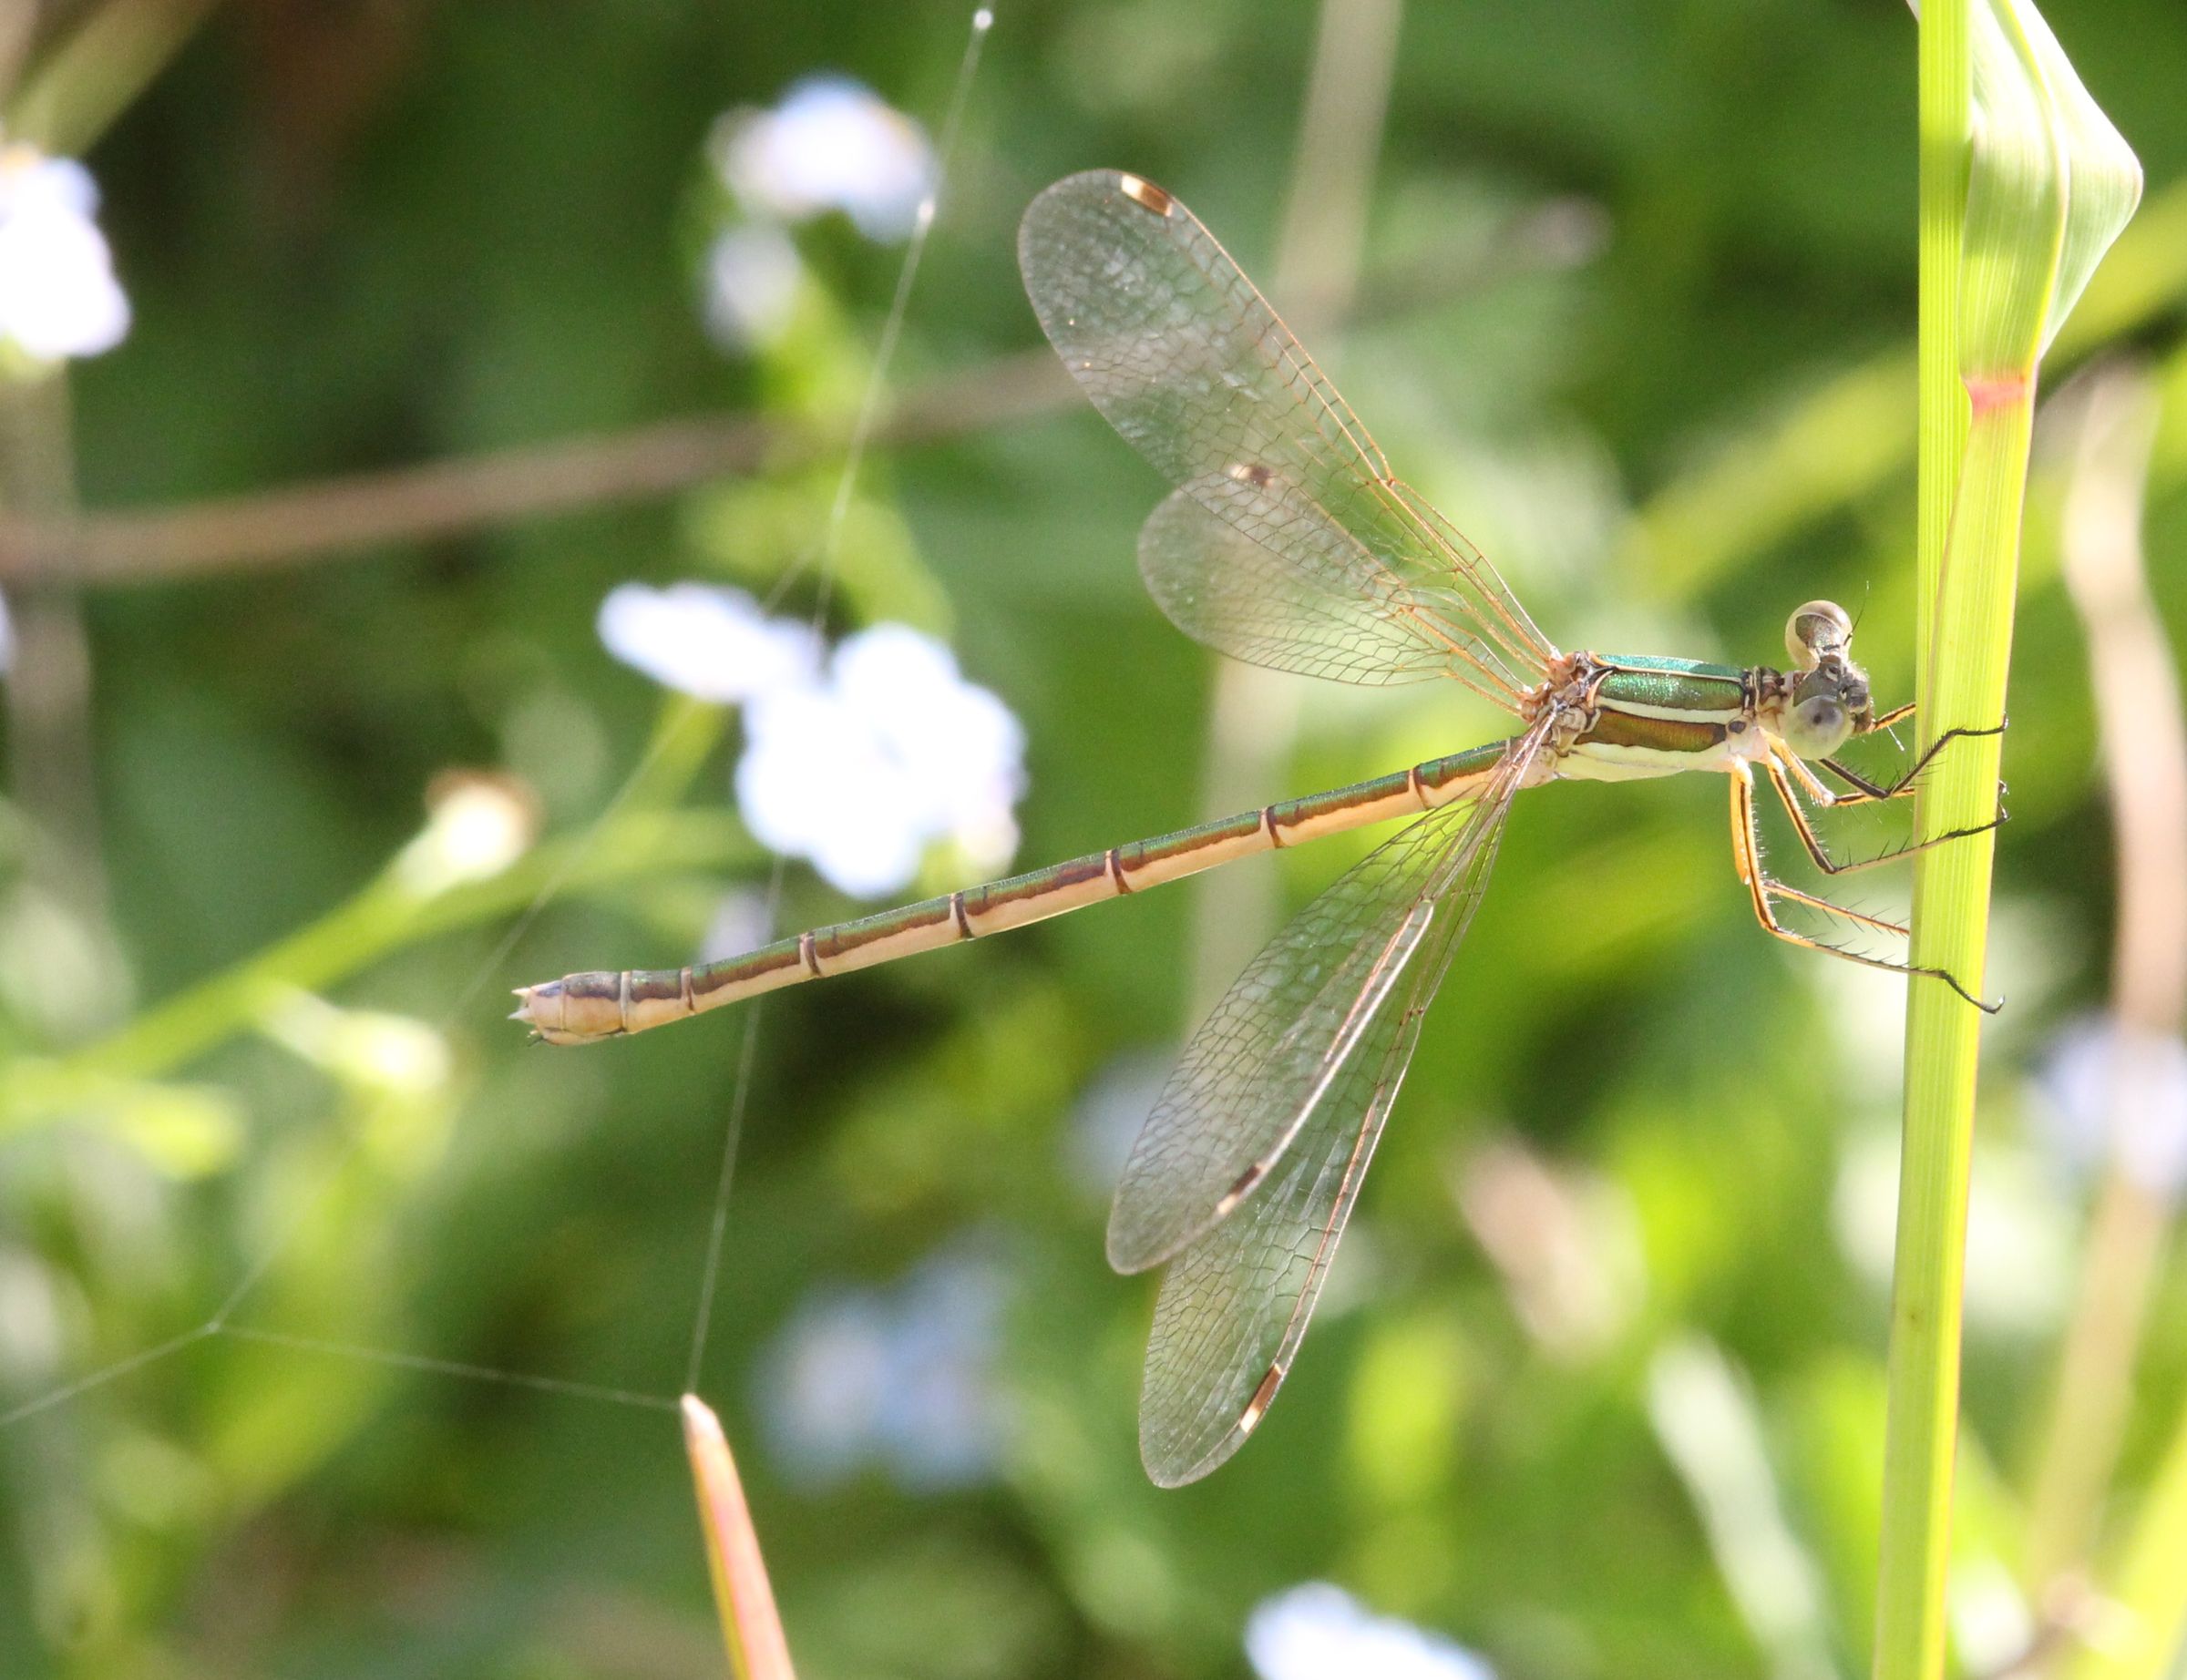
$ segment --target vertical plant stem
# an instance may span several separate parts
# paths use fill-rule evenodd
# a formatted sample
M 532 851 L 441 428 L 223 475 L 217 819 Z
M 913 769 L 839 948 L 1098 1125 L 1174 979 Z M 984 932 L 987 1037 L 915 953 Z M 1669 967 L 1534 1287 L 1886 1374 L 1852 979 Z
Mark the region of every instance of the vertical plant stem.
M 1891 1319 L 1883 1520 L 1873 1673 L 1878 1680 L 1926 1680 L 1943 1670 L 1951 1478 L 1958 1378 L 1958 1326 L 1971 1114 L 1974 1046 L 1952 1043 L 1953 1024 L 1938 1016 L 1938 996 L 1971 1014 L 1945 987 L 1917 979 L 1910 984 L 1905 1129 Z M 1921 10 L 1918 32 L 1919 231 L 1916 692 L 1925 740 L 1945 728 L 1937 652 L 1949 645 L 1941 638 L 1941 587 L 1967 425 L 1958 338 L 1961 251 L 1972 97 L 1968 0 L 1930 0 Z M 1924 904 L 1922 861 L 1962 862 L 1963 845 L 1935 849 L 1916 861 L 1916 914 Z M 1916 922 L 1916 939 L 1935 939 L 1925 918 Z M 1987 891 L 1987 843 L 1982 846 L 1982 890 Z
M 81 594 L 72 580 L 57 575 L 11 591 L 5 606 L 13 623 L 15 655 L 5 693 L 10 791 L 26 823 L 24 882 L 69 924 L 67 956 L 50 956 L 46 966 L 68 977 L 37 1025 L 53 1040 L 80 1040 L 108 1025 L 128 995 L 128 978 L 112 927 L 96 774 L 92 655 Z M 0 507 L 48 518 L 74 507 L 76 498 L 72 413 L 67 374 L 59 371 L 0 385 Z
M 1926 0 L 1920 9 L 1921 219 L 1919 722 L 1925 743 L 1961 730 L 2002 730 L 2009 664 L 2021 521 L 2039 354 L 2139 199 L 2139 163 L 2086 91 L 2029 0 Z M 1917 833 L 1970 835 L 1915 858 L 1901 1176 L 1891 1319 L 1875 1673 L 1879 1680 L 1936 1680 L 1945 1671 L 1952 1497 L 1960 1381 L 1962 1296 L 1981 1018 L 1969 998 L 1983 986 L 2001 742 L 1996 733 L 1956 739 L 1937 760 L 1917 799 Z
M 1916 599 L 1925 615 L 1936 602 L 1952 508 L 1966 435 L 1966 405 L 1961 377 L 1959 323 L 1972 86 L 1968 28 L 1970 0 L 1932 0 L 1922 10 L 1918 26 L 1918 379 Z M 1925 732 L 1936 727 L 1931 702 L 1933 618 L 1916 617 L 1915 691 Z
M 1878 1680 L 1933 1680 L 1943 1673 L 1951 1499 L 1959 1386 L 1962 1291 L 1980 1013 L 1941 982 L 1916 978 L 1909 987 L 1905 1103 L 1891 1323 L 1881 1565 L 1875 1671 Z M 2033 394 L 2030 380 L 1977 396 L 1941 584 L 1925 735 L 1956 725 L 1994 724 L 2003 713 Z M 1993 849 L 1987 833 L 1922 854 L 1915 872 L 1914 963 L 1951 972 L 1971 991 L 1982 985 Z M 1952 743 L 1919 801 L 1922 833 L 1980 825 L 1996 812 L 1999 743 L 1990 736 Z
M 9 88 L 0 121 L 11 138 L 28 140 L 49 151 L 80 153 L 119 115 L 186 44 L 212 7 L 215 0 L 109 0 L 105 5 L 76 8 L 77 27 L 40 56 L 20 85 Z

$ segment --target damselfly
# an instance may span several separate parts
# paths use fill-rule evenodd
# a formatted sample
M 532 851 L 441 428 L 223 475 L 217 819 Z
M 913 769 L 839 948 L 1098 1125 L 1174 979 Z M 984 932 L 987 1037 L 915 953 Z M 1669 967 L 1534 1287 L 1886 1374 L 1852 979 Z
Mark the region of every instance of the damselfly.
M 1840 607 L 1812 600 L 1790 617 L 1789 671 L 1559 650 L 1546 640 L 1484 558 L 1392 473 L 1359 420 L 1218 243 L 1175 198 L 1141 177 L 1097 170 L 1060 180 L 1031 204 L 1019 235 L 1020 267 L 1042 326 L 1097 409 L 1176 487 L 1141 531 L 1139 564 L 1152 596 L 1180 630 L 1230 656 L 1284 671 L 1371 685 L 1448 678 L 1515 719 L 1510 737 L 1380 777 L 775 942 L 744 957 L 677 970 L 581 973 L 523 989 L 516 1016 L 557 1045 L 623 1036 L 778 988 L 1000 932 L 1258 853 L 1402 815 L 1419 818 L 1318 896 L 1256 957 L 1192 1039 L 1124 1166 L 1106 1238 L 1110 1262 L 1127 1274 L 1165 1264 L 1141 1394 L 1141 1452 L 1154 1480 L 1170 1486 L 1202 1477 L 1232 1454 L 1261 1419 L 1290 1366 L 1433 995 L 1480 900 L 1514 794 L 1557 778 L 1628 780 L 1705 769 L 1729 777 L 1734 867 L 1762 927 L 1779 938 L 1942 982 L 1976 1002 L 1953 976 L 1822 942 L 1779 919 L 1787 903 L 1883 937 L 1905 928 L 1779 882 L 1764 872 L 1756 837 L 1756 781 L 1776 794 L 1813 863 L 1828 875 L 1866 866 L 1833 857 L 1806 809 L 1898 798 L 1947 741 L 1996 729 L 1951 729 L 1896 779 L 1872 781 L 1835 757 L 1847 743 L 1907 718 L 1911 706 L 1878 715 Z M 1978 831 L 1966 828 L 1899 848 L 1893 857 Z

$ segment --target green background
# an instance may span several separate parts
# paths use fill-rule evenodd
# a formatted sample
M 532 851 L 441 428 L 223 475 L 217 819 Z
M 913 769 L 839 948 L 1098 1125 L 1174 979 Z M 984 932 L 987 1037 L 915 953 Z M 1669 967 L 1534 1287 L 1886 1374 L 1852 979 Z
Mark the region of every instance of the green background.
M 1756 930 L 1724 846 L 1722 789 L 1568 785 L 1521 802 L 1492 889 L 1430 1023 L 1328 1299 L 1283 1398 L 1248 1450 L 1215 1479 L 1162 1494 L 1145 1481 L 1133 1439 L 1148 1282 L 1103 1265 L 1093 1110 L 1132 1101 L 1185 1030 L 1192 887 L 769 1000 L 759 1031 L 702 1384 L 746 1477 L 800 1671 L 815 1675 L 1218 1675 L 1244 1673 L 1239 1631 L 1251 1605 L 1325 1576 L 1484 1653 L 1512 1680 L 1864 1672 L 1876 1530 L 1900 987 Z M 87 591 L 87 753 L 113 955 L 77 897 L 44 878 L 30 799 L 5 809 L 0 904 L 0 1411 L 202 1327 L 265 1256 L 244 1328 L 660 1396 L 683 1378 L 744 1034 L 737 1016 L 586 1053 L 527 1049 L 504 989 L 576 967 L 677 962 L 724 891 L 767 865 L 740 835 L 727 785 L 734 719 L 694 720 L 593 637 L 614 585 L 717 577 L 761 591 L 810 555 L 826 527 L 838 456 L 778 443 L 758 472 L 552 517 Z M 1827 595 L 1862 614 L 1859 650 L 1894 701 L 1911 682 L 1914 27 L 1899 8 L 1844 0 L 1475 0 L 1405 17 L 1366 208 L 1360 307 L 1308 334 L 1398 467 L 1494 558 L 1563 646 L 1778 659 L 1787 613 Z M 817 282 L 796 328 L 757 361 L 724 357 L 703 336 L 695 260 L 718 210 L 701 152 L 713 118 L 825 68 L 938 124 L 965 40 L 963 10 L 868 4 L 258 5 L 216 9 L 85 150 L 137 317 L 119 349 L 14 399 L 15 435 L 71 430 L 77 493 L 89 509 L 142 511 L 679 417 L 738 412 L 839 438 L 870 366 L 899 253 L 837 219 L 798 235 Z M 228 1336 L 203 1338 L 0 1430 L 0 1674 L 680 1675 L 719 1672 L 675 1420 L 661 1411 Z M 1266 282 L 1296 171 L 1317 10 L 1302 1 L 1003 5 L 968 111 L 889 386 L 970 381 L 942 399 L 948 436 L 875 448 L 841 542 L 836 630 L 896 617 L 947 636 L 969 674 L 1009 703 L 1029 734 L 1024 867 L 1184 825 L 1202 814 L 1212 662 L 1141 594 L 1133 536 L 1162 487 L 1067 392 L 1033 415 L 976 413 L 993 359 L 1039 349 L 1012 237 L 1048 180 L 1121 165 L 1170 187 Z M 2034 1080 L 2059 1030 L 2101 1005 L 2116 911 L 2085 643 L 2058 572 L 2069 401 L 2038 444 L 1989 989 L 2010 1007 L 1988 1032 L 1962 1457 L 1962 1548 L 1980 1582 L 2008 1583 L 2028 1547 L 2028 1494 L 2071 1297 L 2089 1192 L 2046 1132 Z M 1003 1398 L 991 1467 L 969 1485 L 924 1489 L 869 1463 L 845 1479 L 800 1475 L 770 1430 L 770 1347 L 802 1310 L 847 1288 L 892 1289 L 931 1255 L 977 1253 L 1003 1281 L 989 1378 Z M 2141 155 L 2151 197 L 2052 364 L 2145 366 L 2164 405 L 2151 471 L 2151 588 L 2175 636 L 2187 628 L 2187 28 L 2173 0 L 2058 1 L 2048 15 L 2092 91 Z M 1813 1603 L 1770 1632 L 1726 1583 L 1738 1529 L 1711 1531 L 1650 1416 L 1664 1349 L 1714 1345 L 1765 1448 Z M 549 869 L 420 910 L 371 894 L 450 768 L 520 778 L 579 876 L 521 916 Z M 1371 774 L 1487 737 L 1477 705 L 1300 683 L 1303 720 L 1256 798 Z M 2123 1533 L 2187 1398 L 2187 1275 L 2160 1271 L 2106 1542 Z M 1241 866 L 1300 904 L 1365 843 Z M 853 908 L 799 866 L 787 872 L 787 927 Z M 1529 1185 L 1517 1237 L 1484 1245 L 1483 1187 Z M 358 1014 L 330 1046 L 293 981 Z M 57 51 L 91 7 L 56 8 L 35 38 Z M 600 829 L 666 717 L 672 741 Z M 412 1078 L 376 1050 L 439 1046 Z M 1888 907 L 1903 883 L 1864 880 L 1855 901 Z

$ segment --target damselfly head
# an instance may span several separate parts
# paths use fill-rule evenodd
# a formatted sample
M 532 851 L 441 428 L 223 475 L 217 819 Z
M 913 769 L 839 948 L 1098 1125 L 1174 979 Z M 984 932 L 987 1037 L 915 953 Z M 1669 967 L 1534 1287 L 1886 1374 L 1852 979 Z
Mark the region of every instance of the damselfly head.
M 1825 652 L 1811 669 L 1791 674 L 1778 730 L 1786 746 L 1802 759 L 1827 758 L 1854 734 L 1871 727 L 1873 702 L 1866 673 L 1839 651 Z
M 1873 712 L 1866 673 L 1850 659 L 1851 620 L 1840 606 L 1818 599 L 1800 606 L 1787 622 L 1786 641 L 1795 667 L 1782 681 L 1782 700 L 1776 727 L 1786 746 L 1802 758 L 1822 758 L 1837 751 L 1853 734 L 1868 727 Z

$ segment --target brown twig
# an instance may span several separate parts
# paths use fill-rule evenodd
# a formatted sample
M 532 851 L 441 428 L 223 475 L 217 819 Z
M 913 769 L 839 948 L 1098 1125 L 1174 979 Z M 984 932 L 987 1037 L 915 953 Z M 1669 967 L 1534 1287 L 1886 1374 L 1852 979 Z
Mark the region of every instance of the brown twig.
M 118 586 L 304 563 L 316 558 L 455 537 L 494 527 L 665 495 L 714 476 L 825 460 L 842 452 L 848 432 L 739 414 L 667 422 L 613 435 L 583 437 L 308 483 L 288 488 L 129 512 L 93 513 L 55 522 L 0 517 L 0 583 L 57 576 L 88 586 Z M 873 442 L 898 446 L 942 441 L 1073 405 L 1077 394 L 1047 348 L 1003 357 L 909 392 L 877 426 Z M 1476 249 L 1407 270 L 1377 290 L 1361 314 L 1385 315 L 1444 299 L 1509 272 L 1571 267 L 1592 254 L 1598 234 L 1592 220 L 1566 202 L 1524 211 Z M 1309 296 L 1299 314 L 1310 320 L 1330 312 L 1320 296 Z
M 662 495 L 713 476 L 826 457 L 842 447 L 843 438 L 747 415 L 666 422 L 617 435 L 587 437 L 312 482 L 286 489 L 128 513 L 92 514 L 63 524 L 0 521 L 0 581 L 60 573 L 87 585 L 125 584 L 296 563 L 317 556 L 448 538 L 508 523 Z M 1067 387 L 1060 369 L 1047 353 L 1013 356 L 924 388 L 898 407 L 876 431 L 883 442 L 911 444 L 982 428 L 1055 405 Z

